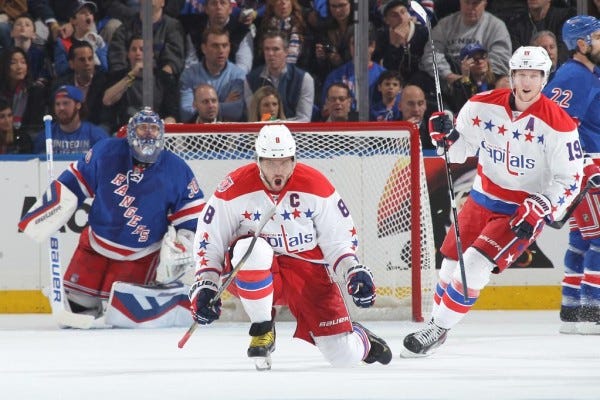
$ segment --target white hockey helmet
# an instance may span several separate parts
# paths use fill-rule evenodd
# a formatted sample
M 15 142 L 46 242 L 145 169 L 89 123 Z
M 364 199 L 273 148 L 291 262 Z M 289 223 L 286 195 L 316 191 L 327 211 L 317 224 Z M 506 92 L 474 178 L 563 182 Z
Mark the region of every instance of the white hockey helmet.
M 133 157 L 140 162 L 150 164 L 156 161 L 164 147 L 165 140 L 164 137 L 164 123 L 158 114 L 153 111 L 150 107 L 145 107 L 130 118 L 127 128 L 127 135 L 128 141 Z M 156 132 L 156 136 L 140 137 L 137 132 L 139 125 L 152 126 Z
M 279 124 L 269 124 L 262 127 L 256 140 L 255 147 L 258 158 L 280 158 L 295 157 L 296 149 L 295 141 L 289 129 L 285 125 Z
M 511 86 L 512 88 L 512 73 L 516 70 L 539 70 L 543 72 L 544 80 L 542 84 L 542 88 L 546 84 L 552 66 L 552 62 L 545 49 L 539 46 L 521 46 L 513 54 L 509 62 Z

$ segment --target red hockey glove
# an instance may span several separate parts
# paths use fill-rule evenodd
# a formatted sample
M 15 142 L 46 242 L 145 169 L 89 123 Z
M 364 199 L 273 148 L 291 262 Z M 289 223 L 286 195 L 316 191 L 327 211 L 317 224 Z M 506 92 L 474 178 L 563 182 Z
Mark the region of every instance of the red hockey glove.
M 512 230 L 518 238 L 525 239 L 530 239 L 541 223 L 543 223 L 544 218 L 551 213 L 551 203 L 543 194 L 535 193 L 528 196 L 518 208 L 509 223 Z
M 451 112 L 447 110 L 443 112 L 435 112 L 431 114 L 428 125 L 431 139 L 433 143 L 440 147 L 444 147 L 444 143 L 448 147 L 458 139 L 459 133 L 454 129 L 453 116 Z
M 346 278 L 348 293 L 351 295 L 354 302 L 358 307 L 365 308 L 371 307 L 374 303 L 376 295 L 375 288 L 371 271 L 365 266 L 358 264 L 349 269 L 346 274 Z
M 218 319 L 221 313 L 221 300 L 219 299 L 212 305 L 210 305 L 210 301 L 214 298 L 218 290 L 217 285 L 213 282 L 209 280 L 204 280 L 200 281 L 196 281 L 191 287 L 189 293 L 189 297 L 191 304 L 192 318 L 201 325 L 207 325 Z

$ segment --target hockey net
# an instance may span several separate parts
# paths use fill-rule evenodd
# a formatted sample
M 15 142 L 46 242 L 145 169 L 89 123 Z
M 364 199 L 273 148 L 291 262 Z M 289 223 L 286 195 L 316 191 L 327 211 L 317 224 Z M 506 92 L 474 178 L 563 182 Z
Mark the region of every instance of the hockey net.
M 368 309 L 359 309 L 350 301 L 346 301 L 353 318 L 376 320 L 399 320 L 404 319 L 423 320 L 423 313 L 430 310 L 434 282 L 435 262 L 432 222 L 419 135 L 413 125 L 403 122 L 385 123 L 310 124 L 288 123 L 296 141 L 298 161 L 314 166 L 328 177 L 347 204 L 357 228 L 359 241 L 357 252 L 360 261 L 372 269 L 377 289 L 376 305 Z M 219 183 L 231 170 L 254 160 L 254 142 L 263 123 L 250 124 L 213 124 L 195 125 L 175 124 L 166 126 L 166 148 L 185 159 L 193 169 L 207 199 Z M 225 319 L 240 320 L 238 301 L 225 292 L 222 300 Z

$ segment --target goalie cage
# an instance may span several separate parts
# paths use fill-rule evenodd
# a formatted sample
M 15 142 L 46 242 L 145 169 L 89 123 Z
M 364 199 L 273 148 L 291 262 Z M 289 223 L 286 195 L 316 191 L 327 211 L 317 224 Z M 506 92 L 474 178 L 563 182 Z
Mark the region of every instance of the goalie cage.
M 330 179 L 348 206 L 358 231 L 359 243 L 357 253 L 360 261 L 372 269 L 377 289 L 377 298 L 374 306 L 368 309 L 360 309 L 347 297 L 346 302 L 353 318 L 376 320 L 406 320 L 423 321 L 423 312 L 430 312 L 433 294 L 435 269 L 435 255 L 431 214 L 419 134 L 415 126 L 405 122 L 359 123 L 287 123 L 297 143 L 297 160 L 315 167 Z M 166 124 L 166 148 L 183 158 L 191 166 L 206 197 L 211 195 L 220 181 L 232 170 L 255 159 L 254 145 L 256 136 L 264 123 L 220 124 Z M 225 292 L 223 296 L 223 320 L 242 320 L 246 318 L 237 299 Z

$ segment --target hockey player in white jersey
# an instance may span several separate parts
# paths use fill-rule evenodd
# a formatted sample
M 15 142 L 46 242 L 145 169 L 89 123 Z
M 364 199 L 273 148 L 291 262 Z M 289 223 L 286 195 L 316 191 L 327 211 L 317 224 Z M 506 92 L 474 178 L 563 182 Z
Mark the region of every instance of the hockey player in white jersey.
M 64 274 L 64 286 L 71 311 L 100 317 L 103 313 L 114 283 L 146 284 L 153 283 L 159 266 L 158 279 L 165 283 L 176 280 L 185 270 L 186 266 L 193 269 L 192 244 L 197 223 L 197 216 L 204 206 L 203 194 L 190 167 L 181 158 L 164 149 L 164 125 L 159 116 L 149 108 L 145 108 L 132 117 L 127 127 L 127 138 L 110 138 L 102 140 L 52 182 L 51 189 L 60 195 L 52 196 L 53 202 L 47 202 L 44 195 L 22 218 L 18 227 L 34 239 L 41 241 L 63 226 L 83 201 L 93 197 L 88 219 L 89 226 L 81 233 L 79 243 Z M 135 301 L 136 293 L 142 292 L 141 297 L 151 296 L 144 287 L 132 288 L 124 286 L 111 303 L 118 311 L 117 326 L 154 326 L 151 321 L 160 320 L 173 309 L 182 309 L 188 320 L 177 325 L 190 324 L 187 295 L 173 295 L 171 301 L 146 301 L 141 305 Z M 161 294 L 172 293 L 168 288 L 162 287 Z
M 298 323 L 294 336 L 316 345 L 327 360 L 334 366 L 349 366 L 360 362 L 389 364 L 392 356 L 386 342 L 358 323 L 351 321 L 341 290 L 336 281 L 338 276 L 358 307 L 371 307 L 375 300 L 375 286 L 370 269 L 361 264 L 356 256 L 357 234 L 350 212 L 334 187 L 320 172 L 296 160 L 296 146 L 292 134 L 285 125 L 265 125 L 259 132 L 256 142 L 256 161 L 231 172 L 219 185 L 199 217 L 195 243 L 197 280 L 190 290 L 193 317 L 200 324 L 209 324 L 220 317 L 220 301 L 210 305 L 221 281 L 245 254 L 258 226 L 275 206 L 276 211 L 264 227 L 250 254 L 227 290 L 238 297 L 251 322 L 249 333 L 252 338 L 246 355 L 255 361 L 257 369 L 269 369 L 271 364 L 270 354 L 275 348 L 275 327 L 271 308 L 275 305 L 287 305 Z
M 463 290 L 455 229 L 450 229 L 440 250 L 444 256 L 435 293 L 431 320 L 424 328 L 405 337 L 401 357 L 422 357 L 428 355 L 445 341 L 449 330 L 459 322 L 471 308 L 488 282 L 492 272 L 499 273 L 511 265 L 539 235 L 547 220 L 561 216 L 580 190 L 583 164 L 583 155 L 576 126 L 569 115 L 541 93 L 551 68 L 551 61 L 542 47 L 519 47 L 509 61 L 511 89 L 498 89 L 474 95 L 458 113 L 455 128 L 451 118 L 445 113 L 434 113 L 430 119 L 430 132 L 433 140 L 447 149 L 450 162 L 459 163 L 478 153 L 477 174 L 471 191 L 458 216 L 458 223 L 467 289 Z

